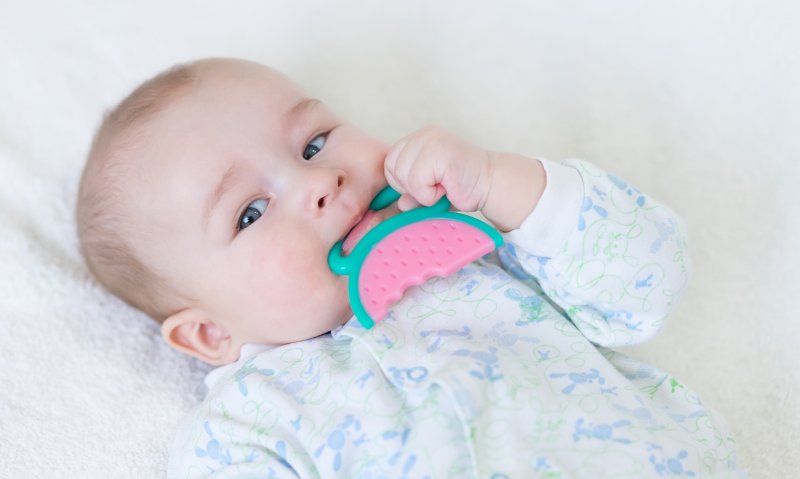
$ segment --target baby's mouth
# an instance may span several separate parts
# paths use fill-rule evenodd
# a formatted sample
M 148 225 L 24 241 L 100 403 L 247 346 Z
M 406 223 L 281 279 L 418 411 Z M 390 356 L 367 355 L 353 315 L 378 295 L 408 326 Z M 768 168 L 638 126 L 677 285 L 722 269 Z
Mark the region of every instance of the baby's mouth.
M 386 219 L 399 213 L 400 212 L 395 203 L 380 210 L 368 210 L 355 226 L 346 235 L 342 244 L 342 256 L 348 256 L 364 236 L 374 227 Z

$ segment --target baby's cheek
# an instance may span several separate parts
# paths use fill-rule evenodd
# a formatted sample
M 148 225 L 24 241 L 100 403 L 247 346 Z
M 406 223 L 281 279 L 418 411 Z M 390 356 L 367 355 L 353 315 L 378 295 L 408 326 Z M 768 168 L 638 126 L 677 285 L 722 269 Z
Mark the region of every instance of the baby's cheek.
M 346 301 L 346 288 L 336 287 L 340 283 L 327 266 L 327 257 L 320 254 L 319 249 L 299 241 L 292 245 L 283 244 L 269 254 L 265 253 L 253 263 L 259 265 L 250 273 L 259 277 L 259 282 L 270 291 L 271 301 L 299 311 L 314 309 L 319 306 L 318 303 L 328 303 L 336 298 L 338 288 L 345 296 L 342 300 Z

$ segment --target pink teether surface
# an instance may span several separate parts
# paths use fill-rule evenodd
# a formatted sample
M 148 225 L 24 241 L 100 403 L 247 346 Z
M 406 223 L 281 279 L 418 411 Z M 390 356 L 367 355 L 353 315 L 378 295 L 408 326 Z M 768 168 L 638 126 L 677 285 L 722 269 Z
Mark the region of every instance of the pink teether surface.
M 481 230 L 464 222 L 447 219 L 429 219 L 404 226 L 389 234 L 374 246 L 364 261 L 361 270 L 359 280 L 359 291 L 363 306 L 368 313 L 376 322 L 384 319 L 390 306 L 399 299 L 407 288 L 421 284 L 433 276 L 448 276 L 469 263 L 492 251 L 495 247 L 493 240 Z

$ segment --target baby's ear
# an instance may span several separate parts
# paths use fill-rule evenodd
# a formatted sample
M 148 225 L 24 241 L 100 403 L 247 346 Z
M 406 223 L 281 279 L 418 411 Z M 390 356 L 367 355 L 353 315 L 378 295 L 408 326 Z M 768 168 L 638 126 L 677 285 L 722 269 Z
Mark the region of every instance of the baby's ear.
M 229 332 L 211 320 L 202 310 L 191 307 L 180 311 L 168 317 L 163 323 L 161 327 L 162 336 L 170 346 L 179 351 L 189 354 L 210 364 L 219 366 L 231 363 L 238 359 L 241 345 L 234 341 Z

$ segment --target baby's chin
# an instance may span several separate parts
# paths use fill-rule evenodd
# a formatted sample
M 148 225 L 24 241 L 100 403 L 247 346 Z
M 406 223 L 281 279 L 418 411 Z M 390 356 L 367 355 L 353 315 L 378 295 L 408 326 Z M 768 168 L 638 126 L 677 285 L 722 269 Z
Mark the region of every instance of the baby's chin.
M 350 310 L 348 313 L 343 316 L 336 326 L 342 326 L 344 325 L 354 317 L 354 313 Z

